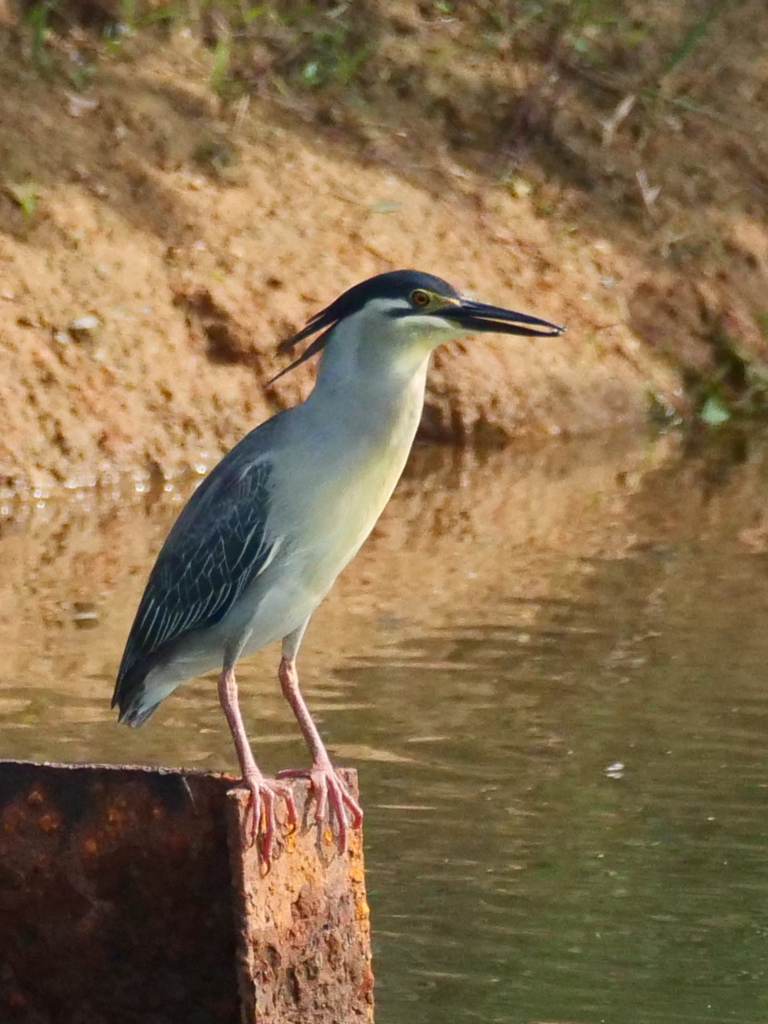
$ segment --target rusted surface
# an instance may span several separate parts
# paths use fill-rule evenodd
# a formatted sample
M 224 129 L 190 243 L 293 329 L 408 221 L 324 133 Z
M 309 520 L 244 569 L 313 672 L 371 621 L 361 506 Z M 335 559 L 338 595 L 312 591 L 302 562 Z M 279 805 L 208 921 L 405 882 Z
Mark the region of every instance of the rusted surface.
M 241 850 L 237 797 L 226 797 L 233 780 L 209 774 L 123 767 L 44 765 L 0 760 L 0 1023 L 5 1024 L 283 1024 L 301 1019 L 303 1024 L 348 1024 L 371 1019 L 368 925 L 362 874 L 361 836 L 352 835 L 353 855 L 341 859 L 326 846 L 313 858 L 309 854 L 316 828 L 288 838 L 280 857 L 264 877 L 253 852 Z M 307 783 L 296 781 L 297 805 L 302 806 Z M 287 1015 L 297 1006 L 313 1006 L 303 1017 Z
M 281 852 L 267 874 L 260 873 L 255 851 L 236 844 L 232 850 L 233 873 L 241 902 L 239 910 L 245 926 L 240 932 L 240 946 L 243 1024 L 359 1024 L 373 1020 L 373 976 L 371 966 L 369 916 L 364 880 L 362 830 L 350 830 L 347 854 L 339 856 L 334 839 L 327 827 L 320 835 L 312 820 L 314 804 L 307 801 L 307 785 L 300 781 L 293 789 L 301 826 L 296 834 L 285 837 Z M 245 808 L 245 795 L 237 792 L 230 799 L 230 835 L 238 834 Z M 357 796 L 357 773 L 349 769 L 341 771 L 351 791 Z
M 38 1024 L 149 1024 L 239 1024 L 225 807 L 230 780 L 192 773 L 97 766 L 43 765 L 2 761 L 0 771 L 0 1020 Z

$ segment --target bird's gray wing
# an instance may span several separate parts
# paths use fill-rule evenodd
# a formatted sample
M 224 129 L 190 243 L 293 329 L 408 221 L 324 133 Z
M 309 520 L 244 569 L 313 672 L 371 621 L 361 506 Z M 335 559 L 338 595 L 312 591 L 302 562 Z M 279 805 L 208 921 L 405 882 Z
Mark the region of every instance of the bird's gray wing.
M 129 713 L 140 693 L 145 675 L 183 635 L 220 623 L 245 588 L 270 561 L 280 540 L 267 532 L 266 526 L 272 464 L 268 454 L 253 455 L 253 432 L 244 441 L 252 440 L 250 447 L 241 442 L 218 465 L 191 498 L 167 538 L 150 575 L 127 642 L 119 670 L 112 705 L 120 704 L 121 718 Z

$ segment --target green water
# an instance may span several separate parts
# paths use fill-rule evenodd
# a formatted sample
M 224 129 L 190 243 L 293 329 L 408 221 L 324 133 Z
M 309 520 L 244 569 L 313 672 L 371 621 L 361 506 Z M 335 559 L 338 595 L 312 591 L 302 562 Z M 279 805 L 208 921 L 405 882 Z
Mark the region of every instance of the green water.
M 694 447 L 670 438 L 650 442 L 560 446 L 535 455 L 421 455 L 376 534 L 316 617 L 302 653 L 304 688 L 335 757 L 361 773 L 379 1024 L 572 1022 L 576 1024 L 675 1024 L 725 1021 L 764 1024 L 768 1017 L 768 449 L 764 439 L 719 435 Z M 0 665 L 3 756 L 123 761 L 233 767 L 230 743 L 210 679 L 183 687 L 143 731 L 118 730 L 107 708 L 112 679 L 146 570 L 176 508 L 172 495 L 134 497 L 128 505 L 85 497 L 73 506 L 47 506 L 0 528 Z M 255 751 L 268 770 L 306 762 L 306 756 L 273 679 L 276 652 L 268 650 L 243 667 L 240 676 Z

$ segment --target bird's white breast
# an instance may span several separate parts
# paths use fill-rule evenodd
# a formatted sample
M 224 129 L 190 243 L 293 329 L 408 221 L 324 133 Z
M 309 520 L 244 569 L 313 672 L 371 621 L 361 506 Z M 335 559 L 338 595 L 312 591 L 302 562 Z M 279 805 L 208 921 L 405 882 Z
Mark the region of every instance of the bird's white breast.
M 427 368 L 405 387 L 392 388 L 390 396 L 380 388 L 368 399 L 359 392 L 334 406 L 309 400 L 285 416 L 286 433 L 273 462 L 268 530 L 280 539 L 280 550 L 267 569 L 251 584 L 252 596 L 224 625 L 228 630 L 252 630 L 245 651 L 252 651 L 295 630 L 307 620 L 369 534 L 397 484 L 410 451 L 422 411 Z

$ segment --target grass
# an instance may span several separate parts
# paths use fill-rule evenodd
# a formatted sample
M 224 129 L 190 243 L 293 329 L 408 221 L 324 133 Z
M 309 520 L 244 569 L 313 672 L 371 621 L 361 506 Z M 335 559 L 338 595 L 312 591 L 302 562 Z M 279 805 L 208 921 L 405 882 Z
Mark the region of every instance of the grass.
M 20 209 L 26 218 L 30 219 L 34 216 L 41 193 L 38 185 L 30 180 L 23 182 L 6 182 L 4 188 L 6 193 Z
M 668 58 L 666 65 L 661 74 L 661 78 L 671 72 L 689 58 L 697 46 L 708 32 L 716 18 L 723 13 L 729 5 L 721 0 L 713 0 L 708 11 L 691 26 L 679 44 Z
M 747 351 L 737 338 L 732 337 L 719 326 L 714 326 L 709 338 L 713 362 L 713 366 L 708 372 L 699 374 L 689 381 L 689 391 L 694 399 L 698 418 L 708 426 L 717 427 L 733 420 L 741 420 L 758 417 L 765 417 L 768 412 L 768 367 Z
M 210 80 L 212 89 L 219 94 L 223 94 L 228 83 L 228 78 L 227 73 L 230 62 L 231 52 L 229 40 L 222 34 L 215 42 L 213 53 L 213 67 L 211 73 Z
M 198 34 L 212 52 L 211 88 L 232 98 L 248 86 L 253 45 L 264 47 L 270 54 L 281 88 L 346 90 L 360 83 L 362 69 L 371 65 L 370 81 L 379 75 L 377 39 L 388 17 L 372 0 L 349 0 L 345 2 L 281 0 L 251 6 L 246 0 L 181 0 L 177 3 L 154 7 L 139 0 L 121 0 L 117 21 L 104 11 L 101 26 L 105 54 L 117 52 L 126 39 L 153 31 L 186 28 Z M 588 68 L 602 69 L 614 64 L 617 51 L 629 52 L 654 31 L 652 21 L 638 21 L 628 0 L 525 0 L 512 4 L 480 3 L 472 14 L 466 14 L 462 6 L 442 0 L 420 7 L 425 24 L 433 21 L 438 30 L 464 18 L 477 46 L 489 41 L 506 45 L 514 40 L 520 54 L 537 50 L 545 41 L 553 54 L 558 52 Z M 31 61 L 41 69 L 49 64 L 48 45 L 54 19 L 61 25 L 78 23 L 78 0 L 38 0 L 27 8 L 25 19 L 29 34 Z M 668 50 L 652 80 L 646 83 L 649 99 L 656 99 L 659 83 L 692 56 L 728 3 L 715 0 Z
M 61 0 L 41 0 L 31 5 L 26 12 L 25 19 L 30 31 L 30 57 L 33 64 L 40 69 L 48 67 L 48 56 L 46 48 L 46 44 L 49 34 L 51 15 Z

